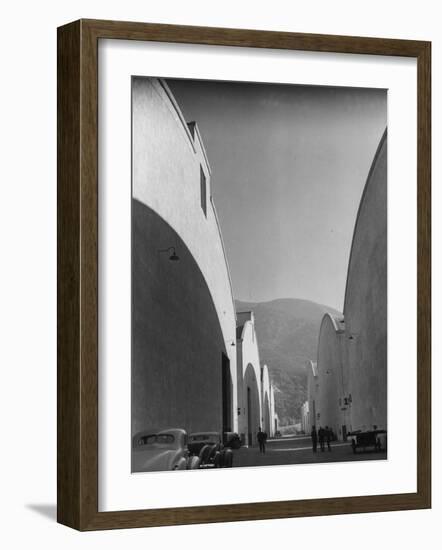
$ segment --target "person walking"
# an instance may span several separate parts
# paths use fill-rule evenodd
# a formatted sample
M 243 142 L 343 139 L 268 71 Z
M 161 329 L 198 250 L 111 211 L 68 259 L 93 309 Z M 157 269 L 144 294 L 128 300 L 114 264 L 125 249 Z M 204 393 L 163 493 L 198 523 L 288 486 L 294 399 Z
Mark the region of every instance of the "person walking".
M 327 445 L 328 451 L 331 452 L 331 447 L 330 443 L 332 439 L 333 435 L 331 428 L 327 428 L 329 427 L 327 425 L 325 428 L 325 438 Z
M 318 437 L 315 426 L 313 426 L 311 431 L 312 449 L 315 454 L 317 451 L 317 445 Z
M 324 452 L 325 448 L 324 446 L 325 442 L 325 431 L 321 426 L 318 431 L 318 437 L 321 450 L 321 452 Z
M 265 453 L 265 444 L 267 436 L 267 434 L 261 430 L 261 426 L 260 428 L 259 426 L 257 434 L 257 438 L 259 445 L 260 453 L 266 454 Z
M 263 452 L 265 455 L 266 451 L 266 446 L 267 438 L 268 436 L 266 431 L 263 431 Z

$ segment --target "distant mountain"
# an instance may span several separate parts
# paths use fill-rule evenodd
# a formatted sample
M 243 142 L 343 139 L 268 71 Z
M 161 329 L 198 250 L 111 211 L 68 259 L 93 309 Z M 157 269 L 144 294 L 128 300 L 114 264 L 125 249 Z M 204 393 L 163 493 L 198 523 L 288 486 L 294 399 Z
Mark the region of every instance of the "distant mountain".
M 261 363 L 268 365 L 271 377 L 278 390 L 275 395 L 276 410 L 279 416 L 281 424 L 290 424 L 300 420 L 300 407 L 306 399 L 307 389 L 307 378 L 305 366 L 307 359 L 316 360 L 318 339 L 320 326 L 323 316 L 327 312 L 336 315 L 342 315 L 337 310 L 311 301 L 298 299 L 279 299 L 271 301 L 259 303 L 236 301 L 236 311 L 245 311 L 252 310 L 254 313 Z

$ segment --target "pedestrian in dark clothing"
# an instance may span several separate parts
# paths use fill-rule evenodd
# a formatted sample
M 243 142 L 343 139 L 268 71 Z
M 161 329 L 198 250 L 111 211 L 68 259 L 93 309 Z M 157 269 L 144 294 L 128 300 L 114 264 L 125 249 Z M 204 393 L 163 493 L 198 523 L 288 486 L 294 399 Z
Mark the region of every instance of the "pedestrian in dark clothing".
M 332 439 L 333 435 L 333 433 L 331 429 L 326 426 L 325 429 L 325 438 L 327 445 L 328 451 L 332 452 L 331 451 L 331 447 L 330 443 Z
M 261 427 L 259 427 L 257 434 L 257 439 L 259 444 L 260 452 L 264 454 L 265 454 L 265 445 L 267 437 L 267 434 L 261 430 Z
M 325 439 L 325 431 L 321 426 L 318 431 L 318 436 L 320 447 L 322 452 L 324 452 L 325 448 L 324 449 Z
M 313 426 L 311 431 L 312 447 L 313 452 L 316 453 L 317 451 L 317 442 L 318 438 L 315 426 Z

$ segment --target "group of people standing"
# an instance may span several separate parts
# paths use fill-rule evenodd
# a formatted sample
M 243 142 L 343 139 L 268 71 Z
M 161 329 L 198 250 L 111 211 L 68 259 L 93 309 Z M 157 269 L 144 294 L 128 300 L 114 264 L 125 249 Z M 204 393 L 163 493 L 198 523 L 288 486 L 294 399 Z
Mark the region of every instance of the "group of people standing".
M 312 445 L 312 449 L 315 454 L 317 451 L 318 440 L 319 442 L 320 448 L 323 453 L 325 449 L 325 444 L 327 444 L 328 451 L 332 451 L 330 443 L 333 439 L 333 433 L 332 429 L 327 426 L 324 428 L 320 427 L 318 431 L 316 431 L 316 426 L 313 426 L 311 433 Z
M 313 426 L 311 433 L 312 447 L 313 452 L 316 453 L 317 451 L 318 441 L 319 443 L 320 449 L 323 453 L 325 450 L 325 445 L 327 445 L 328 451 L 332 452 L 331 443 L 334 438 L 334 434 L 332 429 L 327 426 L 326 425 L 324 429 L 321 425 L 318 431 L 316 430 L 316 426 Z M 260 428 L 259 426 L 257 434 L 257 438 L 259 445 L 260 453 L 265 454 L 265 450 L 267 438 L 267 433 Z

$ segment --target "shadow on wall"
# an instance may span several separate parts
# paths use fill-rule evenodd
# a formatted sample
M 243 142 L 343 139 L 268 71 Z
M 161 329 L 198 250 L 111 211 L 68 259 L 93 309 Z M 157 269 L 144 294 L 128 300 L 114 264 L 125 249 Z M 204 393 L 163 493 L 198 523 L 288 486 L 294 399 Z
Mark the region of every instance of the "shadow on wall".
M 209 289 L 197 264 L 179 235 L 154 211 L 133 198 L 132 205 L 132 434 L 145 429 L 182 428 L 189 432 L 202 431 L 222 431 L 223 415 L 223 403 L 230 403 L 231 399 L 223 398 L 223 356 L 226 352 L 224 339 Z M 169 255 L 158 251 L 174 246 L 179 261 L 170 261 Z M 229 386 L 224 380 L 224 387 Z

